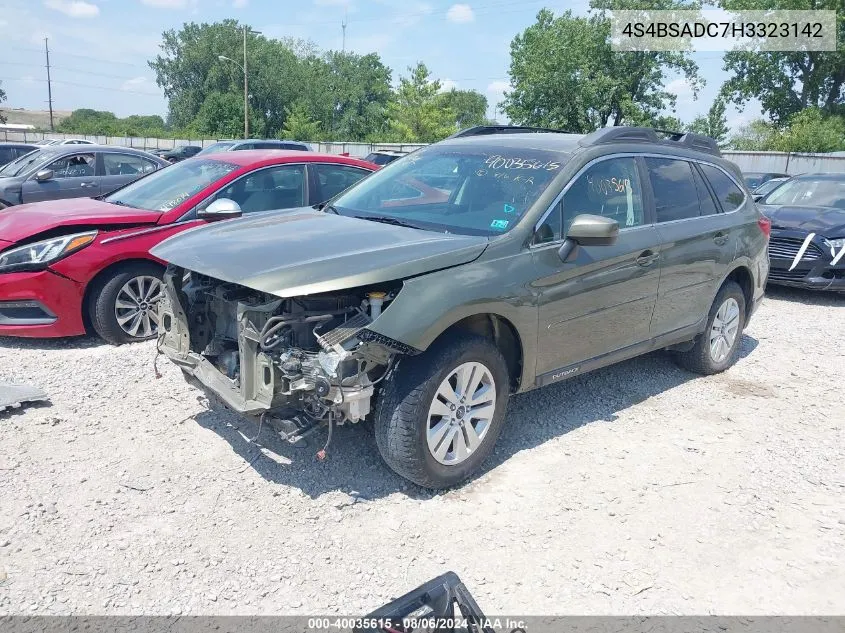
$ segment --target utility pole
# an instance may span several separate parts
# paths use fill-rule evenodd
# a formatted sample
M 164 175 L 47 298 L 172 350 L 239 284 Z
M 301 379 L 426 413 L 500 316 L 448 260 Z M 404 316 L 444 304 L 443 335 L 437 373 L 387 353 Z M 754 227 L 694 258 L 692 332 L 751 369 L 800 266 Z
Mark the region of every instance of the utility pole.
M 244 24 L 243 31 L 243 60 L 244 82 L 244 139 L 249 139 L 248 106 L 249 108 L 248 99 L 248 83 L 247 60 L 247 38 L 248 26 Z
M 51 132 L 54 131 L 53 105 L 52 100 L 51 86 L 50 65 L 48 42 L 48 38 L 45 37 L 46 68 L 47 70 L 48 95 L 48 99 L 50 122 L 50 128 Z
M 347 18 L 348 14 L 345 14 L 344 19 L 342 23 L 342 30 L 343 34 L 342 47 L 342 52 L 345 53 L 346 28 L 348 23 Z

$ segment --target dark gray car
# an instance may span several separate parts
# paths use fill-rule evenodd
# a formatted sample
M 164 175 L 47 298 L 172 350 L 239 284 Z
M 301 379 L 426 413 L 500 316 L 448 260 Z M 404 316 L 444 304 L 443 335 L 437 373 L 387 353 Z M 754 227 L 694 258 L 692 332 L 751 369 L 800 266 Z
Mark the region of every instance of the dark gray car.
M 504 421 L 508 397 L 657 349 L 669 348 L 689 370 L 704 374 L 722 372 L 737 360 L 743 328 L 762 299 L 768 271 L 767 243 L 771 223 L 758 212 L 735 165 L 723 159 L 714 140 L 690 133 L 663 138 L 644 128 L 607 128 L 585 136 L 502 127 L 473 129 L 394 161 L 335 198 L 324 208 L 265 214 L 187 231 L 165 241 L 150 252 L 171 264 L 165 276 L 166 296 L 160 306 L 161 348 L 187 375 L 238 412 L 280 419 L 276 426 L 291 440 L 313 425 L 352 423 L 373 417 L 378 448 L 390 468 L 423 487 L 451 486 L 472 474 L 491 451 Z
M 61 145 L 44 147 L 19 158 L 0 169 L 0 208 L 20 204 L 75 197 L 94 197 L 107 193 L 148 173 L 169 165 L 167 161 L 135 149 L 110 146 L 86 145 Z

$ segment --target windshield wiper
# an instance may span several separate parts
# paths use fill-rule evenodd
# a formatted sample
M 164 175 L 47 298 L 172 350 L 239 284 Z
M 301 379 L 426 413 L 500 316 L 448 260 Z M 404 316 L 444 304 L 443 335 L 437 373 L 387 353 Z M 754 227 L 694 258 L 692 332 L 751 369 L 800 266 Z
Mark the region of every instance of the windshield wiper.
M 138 208 L 134 206 L 119 200 L 109 200 L 108 203 L 113 204 L 117 206 L 120 206 L 132 208 Z
M 396 218 L 389 216 L 353 216 L 359 219 L 366 220 L 410 228 L 418 229 L 419 227 L 413 224 L 405 222 Z

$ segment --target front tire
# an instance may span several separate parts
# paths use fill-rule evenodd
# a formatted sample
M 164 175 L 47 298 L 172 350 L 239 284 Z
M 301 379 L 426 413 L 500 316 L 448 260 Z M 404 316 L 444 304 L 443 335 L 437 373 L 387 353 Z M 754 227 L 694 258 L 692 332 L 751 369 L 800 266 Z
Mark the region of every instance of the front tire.
M 489 339 L 471 334 L 446 336 L 419 356 L 401 360 L 392 376 L 384 386 L 376 406 L 375 433 L 378 449 L 388 466 L 398 474 L 423 487 L 435 489 L 451 487 L 470 477 L 491 453 L 502 428 L 509 394 L 509 377 L 506 363 L 501 353 Z
M 691 350 L 677 354 L 678 364 L 691 371 L 704 375 L 710 375 L 722 372 L 735 364 L 738 358 L 740 343 L 747 316 L 745 296 L 740 286 L 733 281 L 729 281 L 722 286 L 711 307 L 704 333 L 700 336 Z
M 157 305 L 163 295 L 162 268 L 154 264 L 138 262 L 119 267 L 110 274 L 99 281 L 91 293 L 89 308 L 93 328 L 100 337 L 109 343 L 116 345 L 141 341 L 153 338 L 157 335 L 158 322 Z

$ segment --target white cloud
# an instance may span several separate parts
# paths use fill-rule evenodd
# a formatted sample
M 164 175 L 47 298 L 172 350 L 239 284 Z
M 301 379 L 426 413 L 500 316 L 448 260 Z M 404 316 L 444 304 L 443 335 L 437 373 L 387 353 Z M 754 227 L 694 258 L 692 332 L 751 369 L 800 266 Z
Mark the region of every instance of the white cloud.
M 504 92 L 511 90 L 511 86 L 508 81 L 495 81 L 491 83 L 487 86 L 487 93 L 491 95 L 503 95 Z
M 433 9 L 432 5 L 425 3 L 417 3 L 413 4 L 409 3 L 402 7 L 407 10 L 399 13 L 393 21 L 397 25 L 404 28 L 415 26 L 424 18 L 432 13 Z
M 121 85 L 120 89 L 124 91 L 139 91 L 137 89 L 152 85 L 146 76 L 139 76 L 134 78 L 124 81 Z
M 318 6 L 338 6 L 347 7 L 351 4 L 351 0 L 314 0 L 314 4 Z
M 249 0 L 233 0 L 232 7 L 238 9 L 245 8 L 248 4 Z
M 99 16 L 99 6 L 82 0 L 45 0 L 44 5 L 48 8 L 55 10 L 74 18 L 89 18 Z
M 184 9 L 190 6 L 196 6 L 196 0 L 141 0 L 142 4 L 155 8 L 170 9 Z
M 450 79 L 443 79 L 440 81 L 441 85 L 440 92 L 447 92 L 453 89 L 457 89 L 459 84 L 455 81 Z
M 475 17 L 474 13 L 470 5 L 466 4 L 453 4 L 448 10 L 446 16 L 448 21 L 455 23 L 466 23 L 474 21 Z
M 676 104 L 676 109 L 681 108 L 686 108 L 692 105 L 695 98 L 692 88 L 688 81 L 684 78 L 677 78 L 667 84 L 665 90 L 670 93 L 676 95 L 677 99 Z

